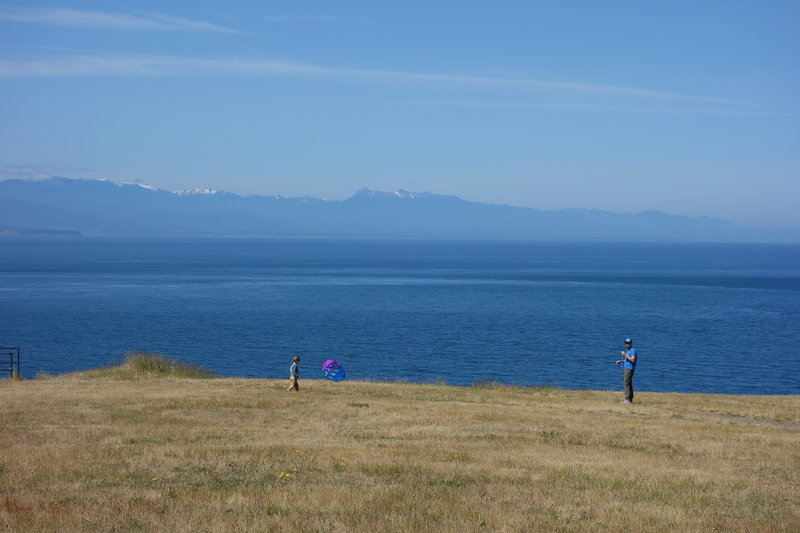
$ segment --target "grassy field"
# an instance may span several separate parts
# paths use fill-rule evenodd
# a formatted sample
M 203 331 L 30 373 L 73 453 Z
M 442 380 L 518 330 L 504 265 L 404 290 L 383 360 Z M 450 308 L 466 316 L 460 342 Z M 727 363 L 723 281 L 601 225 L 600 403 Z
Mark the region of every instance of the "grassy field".
M 0 381 L 0 527 L 13 531 L 543 531 L 800 531 L 800 398 L 637 393 L 637 405 L 620 405 L 621 393 L 504 387 L 488 384 L 471 388 L 397 383 L 302 381 L 300 393 L 286 393 L 287 381 L 251 379 L 197 379 L 172 370 L 132 369 L 130 362 L 122 367 L 44 379 Z

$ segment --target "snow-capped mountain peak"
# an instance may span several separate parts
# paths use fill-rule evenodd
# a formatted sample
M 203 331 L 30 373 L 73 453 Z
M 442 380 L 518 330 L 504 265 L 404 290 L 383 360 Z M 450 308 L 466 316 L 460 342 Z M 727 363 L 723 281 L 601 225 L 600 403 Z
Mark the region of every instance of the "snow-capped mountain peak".
M 213 195 L 227 192 L 228 191 L 206 188 L 193 188 L 191 189 L 186 189 L 182 190 L 174 191 L 174 193 L 180 196 L 189 195 Z
M 425 193 L 413 192 L 402 189 L 392 192 L 364 188 L 359 190 L 354 197 L 388 198 L 409 199 L 419 198 L 420 197 L 431 193 Z

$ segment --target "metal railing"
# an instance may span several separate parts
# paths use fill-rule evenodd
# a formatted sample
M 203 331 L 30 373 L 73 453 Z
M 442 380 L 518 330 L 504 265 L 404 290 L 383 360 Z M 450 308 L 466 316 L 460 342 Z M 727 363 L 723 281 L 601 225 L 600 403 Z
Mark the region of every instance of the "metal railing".
M 0 373 L 7 372 L 10 378 L 20 377 L 20 348 L 0 347 Z

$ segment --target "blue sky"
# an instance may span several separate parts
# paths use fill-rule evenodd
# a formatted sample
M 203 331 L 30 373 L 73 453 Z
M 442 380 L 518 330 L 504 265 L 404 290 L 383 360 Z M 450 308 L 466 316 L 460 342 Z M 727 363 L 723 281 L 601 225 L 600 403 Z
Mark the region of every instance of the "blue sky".
M 141 182 L 170 190 L 205 186 L 239 193 L 344 199 L 362 187 L 453 194 L 469 200 L 551 209 L 574 207 L 629 212 L 657 209 L 676 214 L 721 217 L 743 225 L 800 227 L 800 3 L 791 1 L 656 1 L 394 2 L 149 2 L 40 2 L 0 2 L 0 178 L 61 176 Z

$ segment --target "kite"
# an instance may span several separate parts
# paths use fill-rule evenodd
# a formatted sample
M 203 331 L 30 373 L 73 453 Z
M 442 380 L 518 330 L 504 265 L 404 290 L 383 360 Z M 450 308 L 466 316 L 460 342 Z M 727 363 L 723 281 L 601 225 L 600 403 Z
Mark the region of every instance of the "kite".
M 335 382 L 341 381 L 345 379 L 345 370 L 337 361 L 333 360 L 326 360 L 322 366 L 322 371 L 325 376 L 329 379 Z

